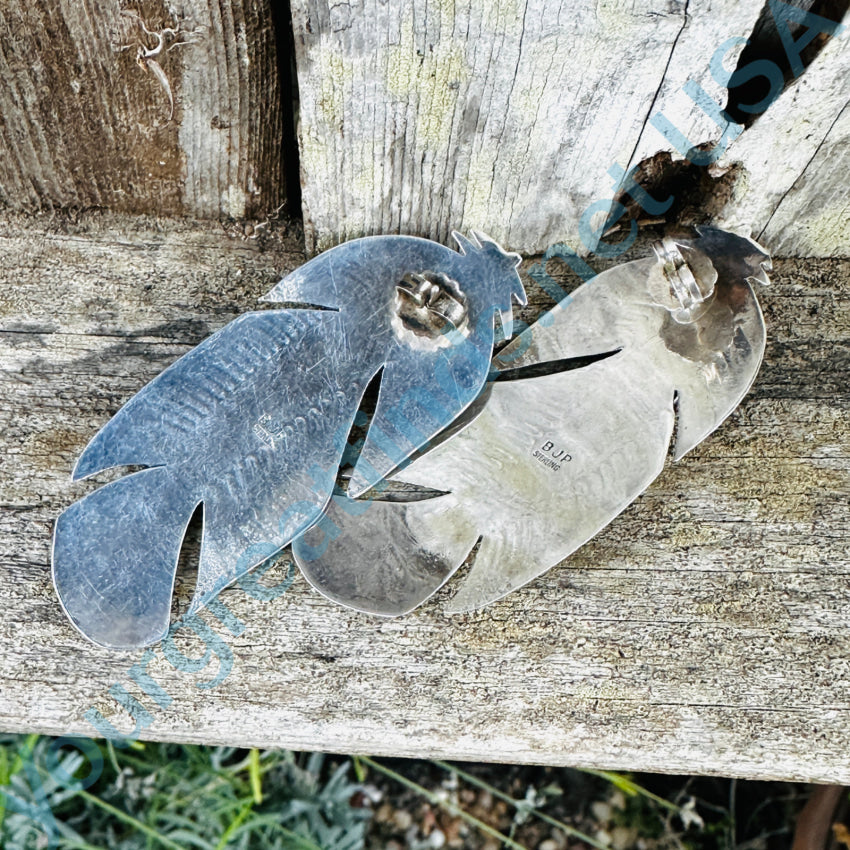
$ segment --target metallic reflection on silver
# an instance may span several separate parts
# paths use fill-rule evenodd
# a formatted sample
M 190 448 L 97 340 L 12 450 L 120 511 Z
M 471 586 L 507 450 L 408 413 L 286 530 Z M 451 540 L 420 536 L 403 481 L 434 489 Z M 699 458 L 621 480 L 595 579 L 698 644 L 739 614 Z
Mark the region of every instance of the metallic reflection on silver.
M 376 409 L 352 478 L 351 492 L 365 491 L 456 418 L 480 394 L 490 368 L 496 312 L 509 330 L 512 299 L 525 303 L 517 266 L 520 259 L 481 235 L 473 241 L 456 234 L 460 253 L 425 239 L 401 236 L 371 237 L 353 241 L 321 254 L 279 282 L 264 299 L 300 309 L 272 309 L 242 315 L 170 366 L 124 405 L 93 439 L 79 459 L 73 475 L 78 480 L 115 466 L 139 465 L 149 467 L 103 486 L 68 507 L 56 521 L 52 571 L 59 598 L 74 625 L 94 642 L 111 647 L 137 647 L 161 639 L 167 632 L 177 563 L 187 523 L 199 504 L 203 506 L 203 534 L 196 590 L 189 614 L 208 603 L 221 589 L 277 551 L 319 519 L 332 494 L 350 430 L 367 386 L 379 372 L 381 380 Z M 396 322 L 400 318 L 424 333 L 397 334 Z M 433 325 L 451 325 L 450 333 L 433 333 Z
M 472 566 L 447 608 L 451 613 L 472 610 L 504 596 L 558 563 L 603 528 L 650 484 L 662 470 L 678 417 L 673 455 L 678 460 L 708 435 L 734 410 L 754 381 L 766 344 L 763 318 L 749 281 L 768 282 L 769 256 L 751 240 L 707 227 L 694 239 L 664 240 L 657 257 L 623 264 L 601 274 L 579 288 L 505 348 L 493 363 L 500 370 L 616 352 L 579 369 L 489 385 L 489 397 L 475 419 L 395 474 L 392 480 L 445 493 L 434 498 L 404 503 L 380 501 L 363 503 L 337 496 L 326 520 L 294 543 L 293 550 L 304 573 L 319 590 L 340 603 L 371 613 L 394 616 L 412 610 L 440 587 L 467 558 L 480 538 Z

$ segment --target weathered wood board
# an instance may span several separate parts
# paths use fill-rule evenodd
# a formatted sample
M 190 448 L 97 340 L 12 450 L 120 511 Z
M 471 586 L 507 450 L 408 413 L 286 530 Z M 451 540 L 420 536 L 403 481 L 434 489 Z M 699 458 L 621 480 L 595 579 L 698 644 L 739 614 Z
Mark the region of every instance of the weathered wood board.
M 285 175 L 300 157 L 306 239 L 309 251 L 367 233 L 406 232 L 445 240 L 451 228 L 480 228 L 514 249 L 536 252 L 560 241 L 585 254 L 594 244 L 625 170 L 678 146 L 658 130 L 661 116 L 687 144 L 714 144 L 735 130 L 718 115 L 728 96 L 713 58 L 730 71 L 761 13 L 760 6 L 725 0 L 675 0 L 660 10 L 655 2 L 531 0 L 389 4 L 376 0 L 348 3 L 294 0 L 292 18 L 301 105 L 282 89 L 277 44 L 288 45 L 290 20 L 268 0 L 244 0 L 223 4 L 202 0 L 111 0 L 105 4 L 87 0 L 8 0 L 0 15 L 0 203 L 16 210 L 95 207 L 127 212 L 237 218 L 266 214 L 285 200 Z M 836 256 L 850 254 L 850 172 L 842 166 L 847 150 L 846 29 L 761 118 L 732 144 L 728 160 L 742 166 L 735 194 L 724 215 L 754 229 L 773 250 L 796 255 Z M 283 125 L 296 122 L 300 121 L 298 153 Z M 157 33 L 167 34 L 156 56 Z
M 850 260 L 776 261 L 773 286 L 760 292 L 768 323 L 768 358 L 753 390 L 726 424 L 683 461 L 669 467 L 645 495 L 575 557 L 520 591 L 476 614 L 447 618 L 438 598 L 404 619 L 378 620 L 339 608 L 312 591 L 299 576 L 285 592 L 285 557 L 260 581 L 226 590 L 220 599 L 242 624 L 204 612 L 205 641 L 181 628 L 170 647 L 157 647 L 146 669 L 169 699 L 131 670 L 143 653 L 115 653 L 90 646 L 67 622 L 54 595 L 49 571 L 51 527 L 58 513 L 93 484 L 70 482 L 71 465 L 89 438 L 127 398 L 191 345 L 255 302 L 285 272 L 303 259 L 297 243 L 272 233 L 263 245 L 226 236 L 216 226 L 88 215 L 75 224 L 58 220 L 4 220 L 0 229 L 0 559 L 0 729 L 95 734 L 85 714 L 92 709 L 125 733 L 134 727 L 118 696 L 144 721 L 143 738 L 400 755 L 529 762 L 850 782 L 850 534 L 850 397 L 847 384 L 850 301 Z M 192 671 L 181 653 L 199 660 Z
M 582 254 L 595 246 L 594 230 L 604 223 L 623 173 L 662 151 L 680 156 L 691 147 L 740 140 L 729 155 L 744 168 L 738 199 L 747 198 L 745 223 L 764 238 L 789 254 L 846 255 L 850 252 L 850 227 L 846 221 L 850 192 L 848 171 L 829 169 L 829 151 L 847 149 L 842 129 L 832 126 L 846 104 L 846 35 L 832 39 L 809 86 L 807 69 L 765 117 L 743 133 L 720 114 L 728 95 L 723 71 L 731 73 L 761 11 L 760 4 L 673 2 L 661 10 L 652 2 L 511 0 L 485 6 L 469 2 L 384 4 L 376 0 L 330 5 L 320 0 L 294 0 L 293 18 L 300 96 L 300 142 L 305 230 L 310 250 L 369 233 L 406 232 L 445 240 L 450 228 L 480 228 L 514 250 L 534 252 L 563 241 Z M 828 221 L 829 239 L 795 235 L 793 224 L 802 208 L 820 207 L 823 191 L 838 225 Z M 779 179 L 761 173 L 766 149 Z M 817 159 L 810 164 L 805 152 L 818 146 L 830 134 Z M 752 158 L 752 180 L 745 179 Z
M 320 0 L 299 0 L 292 5 L 300 95 L 300 139 L 305 225 L 308 241 L 322 247 L 360 234 L 402 231 L 444 239 L 451 228 L 481 228 L 516 250 L 541 251 L 557 240 L 579 245 L 578 221 L 590 203 L 612 198 L 616 181 L 607 173 L 612 164 L 629 165 L 651 111 L 673 98 L 672 84 L 692 70 L 707 76 L 710 52 L 729 36 L 749 34 L 759 13 L 759 7 L 731 2 L 696 4 L 673 3 L 662 13 L 650 2 L 563 2 L 559 0 L 509 0 L 485 7 L 474 3 L 384 5 L 375 0 L 330 7 Z M 694 125 L 692 101 L 686 115 Z
M 116 211 L 240 218 L 276 208 L 282 201 L 281 100 L 274 31 L 268 0 L 236 0 L 232 2 L 136 0 L 7 0 L 0 9 L 0 203 L 18 209 L 102 207 Z M 163 49 L 153 59 L 157 67 L 136 60 L 138 48 L 156 49 L 156 33 L 168 28 Z M 174 114 L 170 121 L 169 88 L 174 101 Z
M 724 163 L 741 163 L 745 170 L 718 221 L 728 226 L 755 223 L 754 234 L 778 254 L 802 256 L 837 256 L 850 254 L 850 86 L 850 39 L 846 34 L 830 41 L 795 85 L 787 89 L 747 131 L 730 145 Z

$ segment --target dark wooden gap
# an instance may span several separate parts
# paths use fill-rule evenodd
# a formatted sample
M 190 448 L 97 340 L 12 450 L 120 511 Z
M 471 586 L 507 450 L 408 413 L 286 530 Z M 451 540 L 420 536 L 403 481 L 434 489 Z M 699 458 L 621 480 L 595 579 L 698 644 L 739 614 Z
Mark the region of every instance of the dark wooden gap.
M 539 362 L 525 366 L 501 369 L 492 372 L 489 379 L 496 382 L 532 379 L 583 368 L 620 353 L 622 348 L 600 353 Z
M 280 82 L 282 126 L 281 154 L 284 185 L 285 211 L 289 218 L 302 221 L 301 177 L 299 151 L 296 126 L 299 106 L 299 95 L 295 59 L 294 34 L 292 24 L 291 6 L 289 0 L 270 0 L 270 8 L 276 40 L 279 78 Z
M 795 77 L 784 48 L 769 3 L 765 2 L 747 45 L 743 49 L 736 67 L 740 69 L 758 60 L 767 60 L 777 65 L 782 71 L 786 88 L 794 81 Z M 764 111 L 757 113 L 748 112 L 742 107 L 758 103 L 769 94 L 770 84 L 766 77 L 759 76 L 729 90 L 725 111 L 734 121 L 747 127 L 751 126 Z M 850 0 L 783 0 L 788 4 L 835 22 L 841 22 L 850 7 Z M 808 67 L 828 42 L 831 36 L 821 33 L 800 52 L 804 69 Z M 790 22 L 789 27 L 795 39 L 800 37 L 805 28 Z
M 336 484 L 336 489 L 341 492 L 347 492 L 348 485 L 352 471 L 356 465 L 365 442 L 368 431 L 377 406 L 383 372 L 383 365 L 373 376 L 365 389 L 351 426 L 339 467 Z
M 623 192 L 615 199 L 625 206 L 629 219 L 637 221 L 643 226 L 651 224 L 660 225 L 659 236 L 670 226 L 689 226 L 711 223 L 730 199 L 741 170 L 740 165 L 734 164 L 728 168 L 718 168 L 714 165 L 699 165 L 688 159 L 675 159 L 670 152 L 662 151 L 642 161 L 635 175 L 636 182 L 655 200 L 662 204 L 670 203 L 666 210 L 658 216 L 650 216 L 643 208 L 639 200 Z M 696 150 L 710 149 L 712 144 L 697 146 Z M 627 222 L 618 229 L 629 229 Z

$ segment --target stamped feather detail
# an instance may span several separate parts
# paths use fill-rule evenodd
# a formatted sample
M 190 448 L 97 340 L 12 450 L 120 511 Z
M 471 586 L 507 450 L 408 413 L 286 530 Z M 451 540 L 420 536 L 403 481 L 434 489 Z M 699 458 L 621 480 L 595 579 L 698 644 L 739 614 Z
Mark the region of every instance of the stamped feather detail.
M 370 488 L 443 429 L 478 396 L 489 372 L 496 312 L 508 327 L 512 300 L 525 300 L 516 268 L 519 258 L 480 236 L 474 242 L 458 236 L 461 253 L 423 239 L 399 236 L 358 239 L 320 255 L 282 280 L 263 300 L 307 306 L 243 314 L 179 360 L 135 395 L 94 438 L 78 460 L 73 477 L 85 478 L 112 467 L 134 465 L 149 467 L 98 489 L 68 508 L 56 521 L 52 570 L 59 597 L 72 622 L 97 644 L 126 648 L 152 643 L 166 634 L 178 556 L 188 521 L 198 506 L 203 505 L 203 531 L 197 587 L 190 611 L 198 610 L 224 587 L 318 521 L 333 491 L 347 438 L 367 385 L 380 372 L 381 380 L 376 410 L 352 479 L 352 495 Z M 399 312 L 411 313 L 408 293 L 411 275 L 429 283 L 419 295 L 422 321 L 439 329 L 426 334 L 408 334 Z

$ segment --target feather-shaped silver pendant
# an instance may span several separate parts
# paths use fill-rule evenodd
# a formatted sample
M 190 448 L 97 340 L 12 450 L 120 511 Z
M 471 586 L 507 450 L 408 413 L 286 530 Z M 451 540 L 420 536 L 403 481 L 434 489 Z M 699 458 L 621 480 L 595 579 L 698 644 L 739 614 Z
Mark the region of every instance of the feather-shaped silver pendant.
M 331 496 L 352 424 L 368 384 L 380 373 L 378 404 L 352 477 L 351 495 L 367 490 L 449 424 L 480 394 L 490 369 L 496 313 L 510 336 L 512 301 L 526 301 L 517 268 L 520 259 L 479 234 L 471 241 L 455 233 L 460 253 L 425 239 L 399 236 L 361 238 L 325 252 L 285 278 L 263 300 L 296 306 L 244 314 L 180 359 L 128 401 L 92 440 L 79 459 L 72 477 L 82 479 L 112 467 L 139 465 L 146 468 L 109 483 L 68 507 L 58 518 L 54 532 L 53 577 L 61 603 L 74 625 L 95 643 L 110 647 L 135 647 L 153 643 L 167 634 L 178 557 L 188 522 L 200 504 L 204 515 L 198 579 L 190 613 L 209 602 L 219 591 L 316 523 Z
M 587 282 L 507 346 L 494 361 L 495 370 L 483 395 L 441 442 L 392 476 L 390 486 L 359 510 L 343 495 L 334 496 L 324 520 L 297 539 L 292 548 L 305 577 L 321 592 L 346 606 L 381 615 L 400 615 L 416 607 L 441 586 L 481 542 L 469 572 L 447 606 L 452 613 L 474 609 L 506 595 L 564 559 L 616 517 L 660 474 L 672 440 L 677 461 L 712 431 L 736 408 L 754 380 L 765 346 L 764 321 L 750 282 L 768 283 L 769 256 L 751 240 L 714 229 L 702 229 L 697 238 L 659 243 L 657 256 L 616 266 Z

